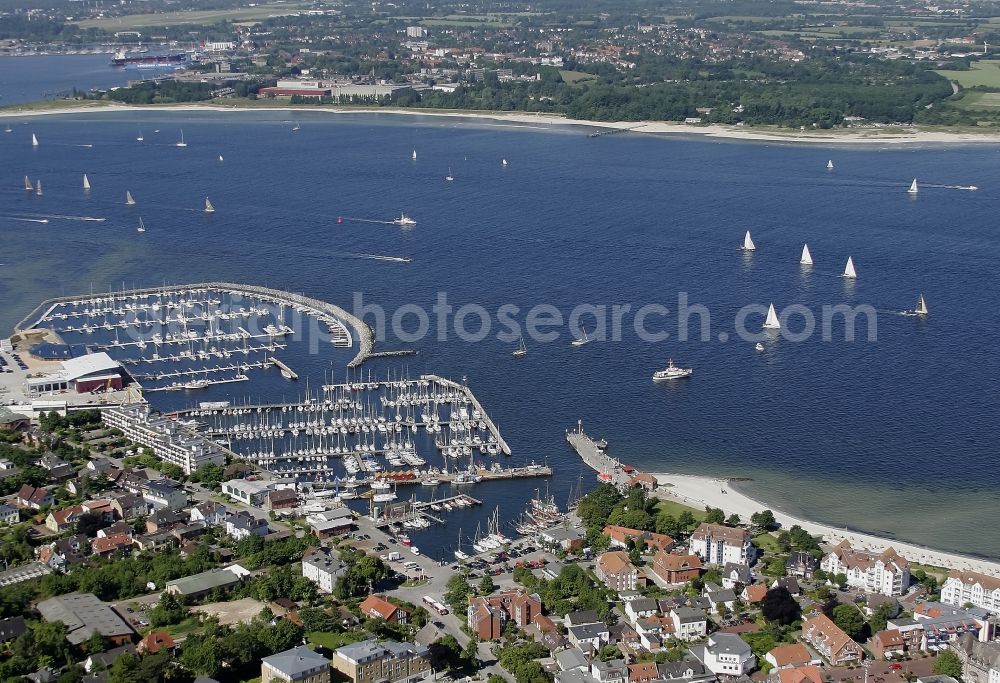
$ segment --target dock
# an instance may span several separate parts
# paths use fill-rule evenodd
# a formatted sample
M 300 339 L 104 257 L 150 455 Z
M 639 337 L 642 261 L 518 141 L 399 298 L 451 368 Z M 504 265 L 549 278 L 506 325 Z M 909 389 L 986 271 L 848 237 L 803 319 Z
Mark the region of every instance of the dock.
M 642 126 L 631 126 L 626 128 L 607 128 L 600 131 L 596 131 L 588 134 L 587 138 L 595 138 L 622 133 L 629 132 Z
M 576 430 L 567 430 L 566 435 L 567 442 L 586 464 L 598 473 L 598 478 L 605 482 L 617 484 L 625 484 L 630 477 L 624 470 L 622 463 L 605 452 L 607 444 L 604 440 L 594 440 L 583 431 L 582 422 L 579 422 Z
M 483 481 L 491 481 L 552 476 L 552 467 L 545 465 L 532 464 L 528 466 L 503 468 L 496 465 L 491 469 L 482 468 L 476 469 L 476 474 Z M 416 485 L 423 485 L 425 481 L 436 480 L 443 484 L 455 484 L 461 475 L 456 473 L 404 472 L 391 472 L 387 477 L 385 473 L 380 473 L 379 478 L 390 481 L 397 486 Z M 471 484 L 475 482 L 457 482 Z
M 511 453 L 511 449 L 501 435 L 498 428 L 478 400 L 467 386 L 435 375 L 421 375 L 421 379 L 436 382 L 446 387 L 463 392 L 476 410 L 480 411 L 489 431 L 495 439 L 502 453 L 509 456 Z
M 298 380 L 298 374 L 294 372 L 291 368 L 273 356 L 270 360 L 273 365 L 283 372 L 281 374 L 291 380 Z

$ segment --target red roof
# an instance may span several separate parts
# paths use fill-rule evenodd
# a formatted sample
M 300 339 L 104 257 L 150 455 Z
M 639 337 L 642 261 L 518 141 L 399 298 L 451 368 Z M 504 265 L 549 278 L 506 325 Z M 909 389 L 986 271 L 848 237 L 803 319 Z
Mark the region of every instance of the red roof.
M 359 605 L 360 611 L 365 615 L 371 617 L 380 617 L 389 621 L 397 611 L 403 609 L 376 595 L 371 595 Z
M 175 646 L 175 642 L 171 636 L 166 632 L 161 630 L 155 630 L 150 632 L 143 638 L 138 647 L 139 650 L 153 655 L 163 649 L 172 650 Z

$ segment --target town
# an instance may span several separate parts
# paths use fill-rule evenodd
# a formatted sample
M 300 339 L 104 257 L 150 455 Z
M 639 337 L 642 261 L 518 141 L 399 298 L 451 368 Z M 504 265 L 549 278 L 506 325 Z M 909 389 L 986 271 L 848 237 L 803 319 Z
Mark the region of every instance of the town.
M 249 680 L 294 682 L 464 680 L 579 683 L 671 682 L 873 683 L 994 683 L 1000 675 L 1000 578 L 978 572 L 921 565 L 890 548 L 876 552 L 814 537 L 799 527 L 781 528 L 769 510 L 744 519 L 718 508 L 696 509 L 672 500 L 656 478 L 625 466 L 587 462 L 600 471 L 595 487 L 564 512 L 551 500 L 535 499 L 515 540 L 498 529 L 453 563 L 436 561 L 414 549 L 400 523 L 388 524 L 383 516 L 405 510 L 360 515 L 343 504 L 315 506 L 308 482 L 279 478 L 237 459 L 189 461 L 186 468 L 165 458 L 177 433 L 161 424 L 133 430 L 119 407 L 27 416 L 0 407 L 0 475 L 3 571 L 0 598 L 0 679 L 37 681 Z

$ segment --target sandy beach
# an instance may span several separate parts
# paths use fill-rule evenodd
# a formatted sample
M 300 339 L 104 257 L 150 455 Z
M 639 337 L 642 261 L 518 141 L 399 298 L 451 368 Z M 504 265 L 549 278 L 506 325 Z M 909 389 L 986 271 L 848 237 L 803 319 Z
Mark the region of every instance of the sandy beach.
M 878 551 L 891 547 L 910 561 L 952 569 L 971 570 L 1000 577 L 1000 563 L 940 551 L 896 540 L 888 540 L 873 535 L 850 531 L 812 522 L 781 512 L 775 507 L 764 504 L 738 491 L 728 480 L 700 476 L 653 473 L 660 485 L 656 495 L 700 508 L 710 506 L 723 509 L 727 515 L 736 513 L 747 523 L 753 513 L 770 508 L 783 528 L 798 525 L 813 535 L 822 536 L 825 541 L 834 544 L 846 539 L 856 548 Z
M 560 115 L 513 112 L 460 111 L 405 108 L 349 108 L 333 106 L 254 106 L 206 104 L 152 105 L 137 106 L 91 102 L 77 102 L 65 107 L 54 107 L 50 109 L 10 109 L 0 112 L 0 119 L 97 112 L 178 111 L 256 112 L 280 112 L 288 114 L 314 112 L 333 115 L 354 114 L 384 114 L 465 119 L 480 119 L 498 125 L 531 127 L 583 126 L 593 128 L 615 129 L 644 134 L 695 136 L 723 139 L 823 145 L 864 145 L 1000 143 L 1000 133 L 960 133 L 921 130 L 915 127 L 893 127 L 832 131 L 806 131 L 794 132 L 776 128 L 760 128 L 717 125 L 694 125 L 663 121 L 629 122 L 605 122 L 570 119 Z

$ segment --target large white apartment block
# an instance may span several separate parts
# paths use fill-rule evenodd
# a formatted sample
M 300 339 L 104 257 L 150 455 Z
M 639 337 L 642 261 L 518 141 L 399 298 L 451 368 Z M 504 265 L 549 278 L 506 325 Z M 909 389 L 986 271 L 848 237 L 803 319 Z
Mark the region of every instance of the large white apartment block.
M 329 594 L 333 592 L 337 580 L 346 570 L 346 565 L 338 559 L 334 550 L 325 547 L 321 547 L 306 555 L 302 559 L 302 573 L 303 577 L 313 582 L 321 592 Z
M 952 571 L 941 588 L 941 602 L 951 605 L 961 607 L 968 603 L 988 611 L 994 614 L 1000 615 L 1000 578 L 970 571 Z
M 702 523 L 694 532 L 690 539 L 690 548 L 691 552 L 700 556 L 703 562 L 709 564 L 724 565 L 729 562 L 744 565 L 750 565 L 752 547 L 749 532 L 743 529 L 728 527 L 716 524 Z
M 193 431 L 182 426 L 177 421 L 150 415 L 148 405 L 128 405 L 102 411 L 102 418 L 105 424 L 121 430 L 126 438 L 143 447 L 151 449 L 156 457 L 178 466 L 189 476 L 202 465 L 210 463 L 222 466 L 225 462 L 225 453 L 220 446 Z
M 848 541 L 844 540 L 830 551 L 821 561 L 821 568 L 830 575 L 841 574 L 846 575 L 848 585 L 866 592 L 894 596 L 901 595 L 907 591 L 910 583 L 910 574 L 908 561 L 890 548 L 879 554 L 853 549 Z

